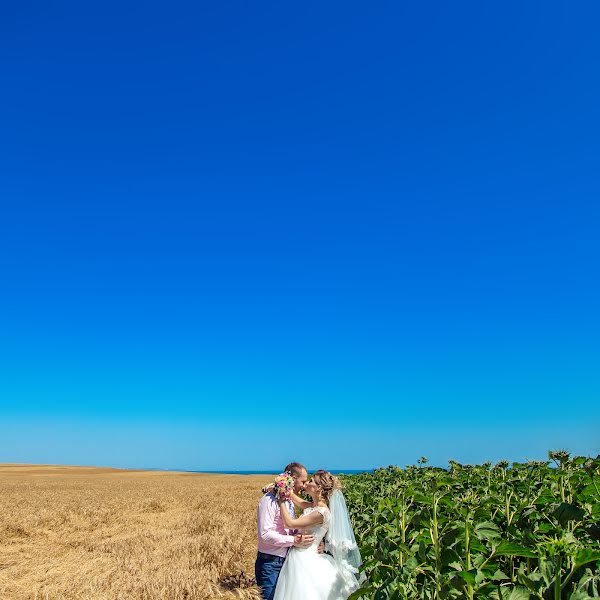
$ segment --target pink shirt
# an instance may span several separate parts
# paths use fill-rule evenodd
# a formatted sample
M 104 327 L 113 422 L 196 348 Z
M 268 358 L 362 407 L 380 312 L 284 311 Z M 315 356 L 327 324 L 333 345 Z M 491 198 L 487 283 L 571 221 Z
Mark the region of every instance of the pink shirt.
M 285 557 L 289 549 L 294 543 L 294 538 L 285 527 L 278 502 L 271 494 L 266 494 L 260 501 L 258 507 L 258 551 L 264 553 L 281 557 Z

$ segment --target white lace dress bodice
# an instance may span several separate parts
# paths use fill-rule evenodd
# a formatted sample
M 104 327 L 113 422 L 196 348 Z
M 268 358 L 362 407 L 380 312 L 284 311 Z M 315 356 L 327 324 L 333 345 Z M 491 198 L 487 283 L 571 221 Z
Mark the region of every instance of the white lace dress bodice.
M 328 508 L 324 507 L 309 507 L 303 511 L 302 515 L 305 516 L 315 511 L 320 512 L 323 516 L 323 523 L 314 525 L 303 529 L 303 533 L 309 535 L 313 535 L 315 538 L 311 546 L 305 549 L 306 550 L 316 551 L 319 545 L 324 538 L 328 530 L 330 517 L 330 512 Z

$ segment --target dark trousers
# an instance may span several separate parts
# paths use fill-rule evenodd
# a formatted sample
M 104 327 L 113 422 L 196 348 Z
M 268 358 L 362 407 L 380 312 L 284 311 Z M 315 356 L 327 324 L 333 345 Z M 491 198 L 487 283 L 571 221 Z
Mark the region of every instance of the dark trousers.
M 258 552 L 255 567 L 255 575 L 257 584 L 261 589 L 262 597 L 266 600 L 273 600 L 278 578 L 284 562 L 285 558 Z

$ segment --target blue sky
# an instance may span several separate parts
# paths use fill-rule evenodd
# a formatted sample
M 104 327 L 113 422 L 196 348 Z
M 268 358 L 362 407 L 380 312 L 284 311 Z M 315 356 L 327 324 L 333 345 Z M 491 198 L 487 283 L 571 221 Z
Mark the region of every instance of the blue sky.
M 548 449 L 562 447 L 584 455 L 600 453 L 600 297 L 600 172 L 600 99 L 598 3 L 391 3 L 204 3 L 169 4 L 17 4 L 1 7 L 0 64 L 4 91 L 0 98 L 0 461 L 207 469 L 271 469 L 296 459 L 313 468 L 361 468 L 411 463 L 424 454 L 433 462 L 544 458 Z

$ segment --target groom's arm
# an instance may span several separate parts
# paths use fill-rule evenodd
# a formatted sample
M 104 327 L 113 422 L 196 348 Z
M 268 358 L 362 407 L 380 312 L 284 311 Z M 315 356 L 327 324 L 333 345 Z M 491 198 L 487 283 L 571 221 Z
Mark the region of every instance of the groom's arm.
M 259 535 L 262 540 L 275 546 L 284 548 L 293 546 L 295 542 L 294 536 L 282 534 L 277 531 L 276 524 L 279 508 L 275 499 L 270 500 L 266 497 L 260 502 L 258 513 L 258 529 Z

